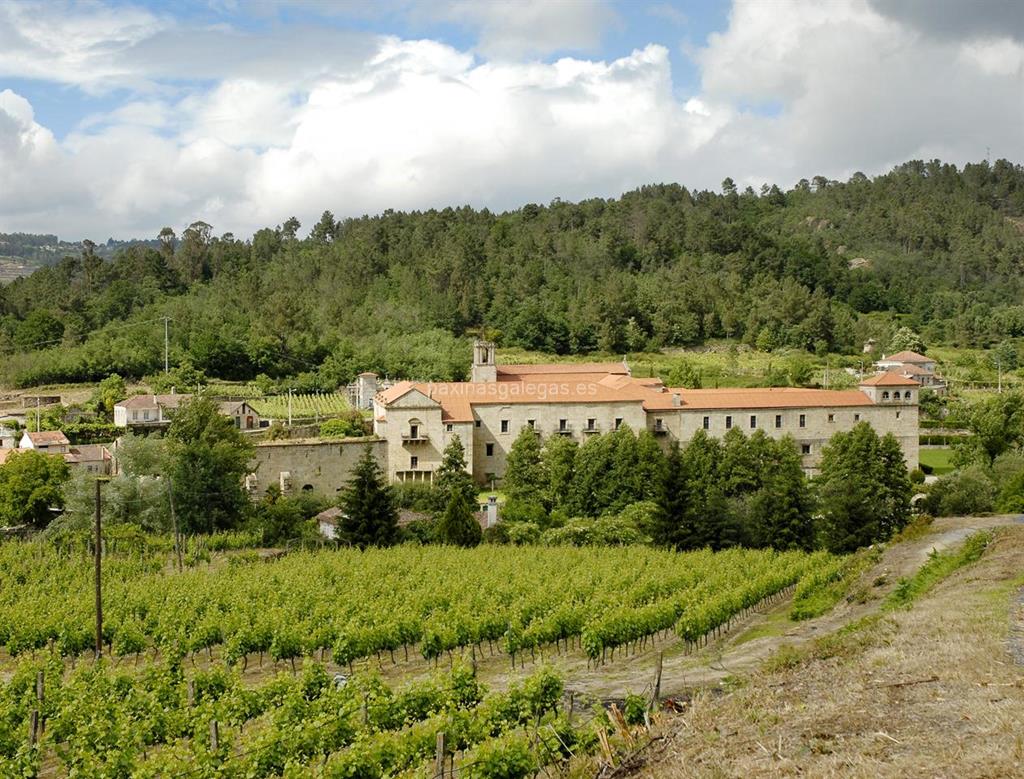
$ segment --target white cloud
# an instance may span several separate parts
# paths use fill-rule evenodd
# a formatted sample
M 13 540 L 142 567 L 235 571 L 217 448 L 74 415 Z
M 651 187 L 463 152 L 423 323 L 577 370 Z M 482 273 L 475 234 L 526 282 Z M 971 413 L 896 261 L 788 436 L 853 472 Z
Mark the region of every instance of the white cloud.
M 957 163 L 991 155 L 1024 158 L 1024 115 L 1021 110 L 1022 53 L 1015 39 L 927 35 L 907 22 L 885 16 L 863 0 L 763 3 L 740 0 L 731 11 L 728 28 L 693 54 L 703 77 L 699 94 L 677 95 L 667 49 L 653 44 L 611 61 L 570 56 L 553 62 L 478 57 L 482 47 L 462 51 L 437 41 L 336 33 L 331 47 L 327 31 L 271 30 L 253 34 L 222 27 L 195 29 L 143 12 L 125 15 L 110 44 L 87 23 L 75 22 L 69 42 L 18 29 L 0 32 L 20 53 L 0 53 L 0 73 L 25 73 L 27 51 L 43 52 L 49 79 L 95 90 L 135 83 L 130 98 L 112 112 L 85 120 L 61 142 L 37 122 L 28 101 L 9 90 L 0 93 L 0 230 L 55 231 L 66 237 L 144 236 L 200 218 L 242 236 L 296 214 L 308 228 L 326 207 L 340 216 L 467 203 L 499 209 L 553 199 L 610 196 L 651 181 L 678 181 L 693 188 L 715 187 L 727 176 L 756 187 L 767 181 L 787 185 L 816 174 L 842 178 L 857 170 L 874 174 L 908 158 L 937 156 Z M 99 5 L 67 8 L 68 16 L 107 19 Z M 184 87 L 176 80 L 201 77 L 205 85 Z M 82 76 L 72 64 L 85 62 L 95 70 Z M 510 42 L 520 35 L 515 25 L 503 26 Z
M 478 49 L 490 58 L 513 59 L 543 55 L 560 50 L 587 51 L 597 47 L 606 29 L 617 21 L 617 16 L 605 0 L 573 0 L 569 2 L 554 2 L 550 0 L 528 0 L 479 2 L 475 0 L 450 0 L 435 6 L 435 13 L 441 17 L 477 30 L 479 37 Z

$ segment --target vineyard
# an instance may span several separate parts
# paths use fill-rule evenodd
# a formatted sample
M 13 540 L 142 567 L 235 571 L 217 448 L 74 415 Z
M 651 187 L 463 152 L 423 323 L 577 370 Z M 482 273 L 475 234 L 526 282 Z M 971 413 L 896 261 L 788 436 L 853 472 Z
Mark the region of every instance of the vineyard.
M 326 419 L 349 411 L 351 407 L 345 395 L 340 393 L 311 393 L 307 394 L 292 394 L 291 399 L 291 411 L 293 419 Z M 289 395 L 277 395 L 250 399 L 249 404 L 263 417 L 286 420 L 289 415 Z
M 437 734 L 444 732 L 452 750 L 463 752 L 464 776 L 524 776 L 594 745 L 594 729 L 572 724 L 561 711 L 562 679 L 544 667 L 490 694 L 455 654 L 502 657 L 512 670 L 544 653 L 583 652 L 593 665 L 607 662 L 671 631 L 692 648 L 741 613 L 799 583 L 802 590 L 828 582 L 837 560 L 825 554 L 740 550 L 678 554 L 642 548 L 609 549 L 480 547 L 473 550 L 432 547 L 294 553 L 269 564 L 248 553 L 213 557 L 178 574 L 163 554 L 110 555 L 104 562 L 104 644 L 108 658 L 98 665 L 92 658 L 94 619 L 91 564 L 84 552 L 60 553 L 34 542 L 0 544 L 0 641 L 11 658 L 0 657 L 0 673 L 10 677 L 0 688 L 0 762 L 15 767 L 3 775 L 33 776 L 41 760 L 56 761 L 63 773 L 85 776 L 389 776 L 407 772 L 429 775 Z M 390 688 L 372 669 L 368 657 L 388 666 L 426 662 L 438 667 L 432 677 Z M 272 661 L 278 674 L 253 686 L 244 671 Z M 490 765 L 522 765 L 521 772 L 490 773 Z M 45 724 L 34 747 L 31 738 L 33 717 Z M 45 675 L 45 695 L 35 688 L 40 672 Z M 334 683 L 338 670 L 350 678 L 344 686 Z

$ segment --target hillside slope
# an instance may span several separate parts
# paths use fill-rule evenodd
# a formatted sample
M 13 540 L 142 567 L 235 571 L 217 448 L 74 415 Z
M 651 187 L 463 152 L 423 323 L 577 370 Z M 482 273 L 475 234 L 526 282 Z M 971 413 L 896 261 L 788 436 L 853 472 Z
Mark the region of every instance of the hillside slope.
M 936 162 L 910 162 L 872 180 L 858 173 L 845 183 L 815 177 L 786 192 L 771 186 L 741 192 L 727 179 L 721 193 L 692 192 L 677 184 L 648 185 L 616 199 L 529 205 L 501 215 L 465 207 L 336 221 L 329 212 L 302 238 L 294 218 L 243 241 L 198 221 L 178 235 L 167 227 L 155 244 L 124 247 L 108 262 L 91 248 L 0 289 L 0 352 L 6 355 L 0 381 L 19 384 L 90 380 L 115 372 L 134 378 L 162 367 L 164 315 L 172 318 L 172 361 L 186 361 L 213 377 L 236 379 L 306 373 L 308 386 L 332 387 L 365 369 L 426 379 L 460 378 L 469 365 L 461 337 L 485 327 L 503 344 L 562 354 L 693 346 L 715 338 L 737 338 L 764 350 L 786 347 L 850 353 L 871 335 L 886 340 L 897 318 L 924 331 L 928 340 L 980 345 L 1024 334 L 1024 232 L 1024 167 L 1003 161 L 957 167 Z
M 1024 773 L 1024 746 L 1019 725 L 1024 719 L 1024 582 L 1024 524 L 1001 529 L 981 560 L 955 573 L 907 610 L 897 610 L 871 625 L 838 633 L 802 652 L 785 652 L 763 670 L 733 680 L 724 695 L 698 694 L 684 711 L 663 723 L 659 738 L 617 774 L 655 777 L 758 776 L 1017 776 Z M 726 651 L 721 663 L 732 668 Z

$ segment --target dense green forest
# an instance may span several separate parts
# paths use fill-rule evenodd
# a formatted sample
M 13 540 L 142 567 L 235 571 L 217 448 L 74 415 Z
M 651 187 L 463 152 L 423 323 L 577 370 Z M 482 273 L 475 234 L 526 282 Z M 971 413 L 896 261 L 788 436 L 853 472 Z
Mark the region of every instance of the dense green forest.
M 1024 335 L 1024 168 L 1001 160 L 958 167 L 937 162 L 909 162 L 876 179 L 857 174 L 844 183 L 816 177 L 785 192 L 774 186 L 739 191 L 728 178 L 719 194 L 671 184 L 646 186 L 617 198 L 530 205 L 502 214 L 467 207 L 337 220 L 327 211 L 304 239 L 294 218 L 242 241 L 198 221 L 177 235 L 166 227 L 155 242 L 126 246 L 106 260 L 92 245 L 0 290 L 0 381 L 15 385 L 99 379 L 111 373 L 137 378 L 163 367 L 163 316 L 171 317 L 171 359 L 214 377 L 233 379 L 301 374 L 306 387 L 329 389 L 365 370 L 424 378 L 462 378 L 469 367 L 465 336 L 484 328 L 502 344 L 565 354 L 695 346 L 709 339 L 734 338 L 763 350 L 793 347 L 822 352 L 854 352 L 866 337 L 886 338 L 898 322 L 920 330 L 927 342 L 980 346 Z

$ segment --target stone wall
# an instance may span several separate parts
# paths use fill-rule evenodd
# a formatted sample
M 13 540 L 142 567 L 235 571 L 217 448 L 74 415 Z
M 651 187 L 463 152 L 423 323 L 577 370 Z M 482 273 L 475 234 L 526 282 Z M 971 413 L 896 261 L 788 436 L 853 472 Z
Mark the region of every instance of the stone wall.
M 297 440 L 289 439 L 256 443 L 252 465 L 253 472 L 245 482 L 252 497 L 261 497 L 272 484 L 281 487 L 285 494 L 298 494 L 304 491 L 335 497 L 351 478 L 354 467 L 367 448 L 371 449 L 382 469 L 387 469 L 386 441 L 369 438 L 338 441 L 310 440 Z

